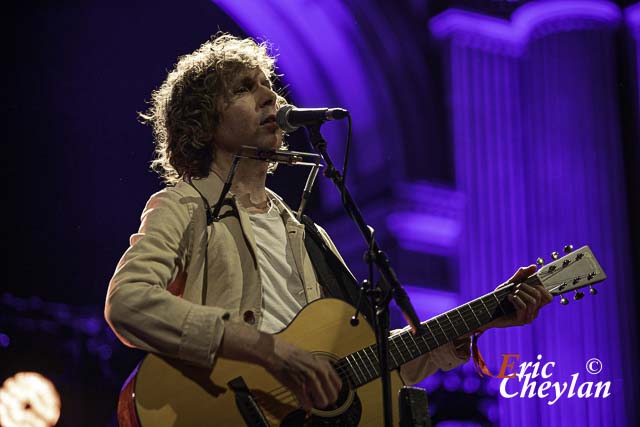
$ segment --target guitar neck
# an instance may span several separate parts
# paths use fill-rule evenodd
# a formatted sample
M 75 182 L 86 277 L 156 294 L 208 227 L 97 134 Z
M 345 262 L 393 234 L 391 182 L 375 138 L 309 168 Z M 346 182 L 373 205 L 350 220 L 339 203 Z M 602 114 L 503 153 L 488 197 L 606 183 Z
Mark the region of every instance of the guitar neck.
M 497 290 L 480 297 L 421 323 L 422 329 L 421 333 L 415 335 L 409 330 L 396 334 L 389 338 L 389 369 L 393 370 L 414 359 L 434 350 L 487 324 L 503 315 L 514 311 L 513 305 L 506 298 L 516 284 L 509 284 Z M 377 349 L 375 344 L 350 354 L 337 362 L 338 372 L 354 387 L 358 387 L 379 377 L 379 362 Z M 541 283 L 535 274 L 524 281 L 533 286 Z

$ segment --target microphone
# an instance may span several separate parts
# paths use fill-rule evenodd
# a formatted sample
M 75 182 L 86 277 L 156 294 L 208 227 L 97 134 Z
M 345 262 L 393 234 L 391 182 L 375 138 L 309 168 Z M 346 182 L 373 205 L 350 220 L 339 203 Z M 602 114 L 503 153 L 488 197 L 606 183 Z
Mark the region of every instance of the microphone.
M 339 108 L 298 108 L 292 105 L 288 104 L 280 108 L 276 115 L 276 122 L 278 126 L 286 132 L 291 132 L 302 126 L 305 126 L 323 123 L 327 121 L 343 119 L 350 114 L 347 110 Z

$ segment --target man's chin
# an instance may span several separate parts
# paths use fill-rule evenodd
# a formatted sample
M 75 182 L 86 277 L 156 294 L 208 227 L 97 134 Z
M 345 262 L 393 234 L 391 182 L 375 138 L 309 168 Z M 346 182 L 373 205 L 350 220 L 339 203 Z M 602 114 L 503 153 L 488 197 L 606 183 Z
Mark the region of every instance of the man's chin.
M 282 143 L 277 137 L 273 137 L 273 139 L 270 139 L 265 141 L 261 141 L 261 143 L 256 147 L 265 150 L 276 150 L 280 148 L 282 144 Z

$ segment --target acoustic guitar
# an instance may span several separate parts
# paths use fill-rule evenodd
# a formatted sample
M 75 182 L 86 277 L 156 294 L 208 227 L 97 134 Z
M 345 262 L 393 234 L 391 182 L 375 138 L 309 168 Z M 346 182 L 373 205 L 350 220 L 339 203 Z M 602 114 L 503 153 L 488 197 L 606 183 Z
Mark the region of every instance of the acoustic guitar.
M 304 412 L 293 394 L 260 366 L 218 357 L 212 370 L 195 367 L 177 360 L 150 354 L 143 359 L 123 386 L 118 405 L 118 417 L 121 426 L 292 426 L 374 426 L 383 424 L 381 381 L 374 333 L 366 321 L 352 327 L 349 321 L 355 308 L 340 300 L 328 298 L 314 301 L 303 308 L 289 325 L 278 334 L 282 339 L 331 361 L 344 383 L 337 403 L 331 407 Z M 399 390 L 403 385 L 397 369 L 402 365 L 515 310 L 506 297 L 516 285 L 512 283 L 423 322 L 424 332 L 419 336 L 407 331 L 389 337 L 389 361 L 392 390 Z M 574 299 L 582 299 L 583 293 L 578 289 L 589 286 L 591 295 L 597 292 L 591 285 L 605 280 L 606 275 L 587 245 L 560 258 L 554 253 L 555 260 L 525 280 L 527 284 L 545 287 L 554 296 L 560 295 L 562 304 L 568 303 L 565 293 L 575 291 Z M 398 419 L 397 399 L 393 399 L 394 420 Z

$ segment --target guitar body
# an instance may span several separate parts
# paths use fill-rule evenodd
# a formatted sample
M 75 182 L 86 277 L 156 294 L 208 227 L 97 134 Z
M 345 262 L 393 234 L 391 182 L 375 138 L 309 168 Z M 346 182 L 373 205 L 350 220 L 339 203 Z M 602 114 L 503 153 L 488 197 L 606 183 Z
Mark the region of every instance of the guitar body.
M 353 390 L 344 389 L 336 407 L 331 410 L 312 410 L 311 416 L 305 418 L 294 396 L 263 368 L 257 365 L 218 358 L 212 370 L 196 368 L 176 360 L 162 358 L 154 355 L 147 355 L 121 391 L 118 413 L 121 426 L 135 425 L 165 427 L 214 425 L 225 426 L 242 426 L 247 424 L 238 409 L 235 391 L 228 386 L 229 382 L 241 376 L 270 426 L 304 425 L 321 426 L 325 425 L 366 426 L 383 424 L 383 412 L 381 382 L 379 378 Z M 375 343 L 375 336 L 367 321 L 362 321 L 356 326 L 351 326 L 349 321 L 355 309 L 345 302 L 335 299 L 320 299 L 306 306 L 286 329 L 277 334 L 280 338 L 322 357 L 337 359 Z M 391 372 L 392 390 L 398 390 L 403 385 L 397 370 Z M 397 393 L 392 393 L 394 420 L 398 420 Z

